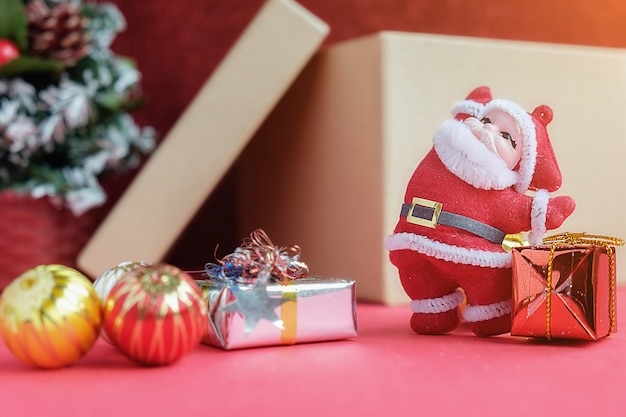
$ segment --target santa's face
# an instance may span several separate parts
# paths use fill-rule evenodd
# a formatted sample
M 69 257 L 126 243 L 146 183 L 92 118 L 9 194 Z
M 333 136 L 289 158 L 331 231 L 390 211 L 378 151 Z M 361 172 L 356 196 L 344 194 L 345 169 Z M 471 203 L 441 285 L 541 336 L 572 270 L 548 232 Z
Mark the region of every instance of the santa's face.
M 506 164 L 509 169 L 515 168 L 521 159 L 523 146 L 523 137 L 520 127 L 513 117 L 499 109 L 491 109 L 485 113 L 481 120 L 473 117 L 467 118 L 464 122 L 472 132 L 475 137 L 480 141 L 492 152 L 500 157 Z

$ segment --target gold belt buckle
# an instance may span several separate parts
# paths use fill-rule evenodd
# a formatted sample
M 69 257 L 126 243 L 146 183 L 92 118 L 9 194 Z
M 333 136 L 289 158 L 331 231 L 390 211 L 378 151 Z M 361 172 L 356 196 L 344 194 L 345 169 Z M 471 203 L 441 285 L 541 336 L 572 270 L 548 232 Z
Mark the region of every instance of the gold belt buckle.
M 407 222 L 414 224 L 425 226 L 431 228 L 436 228 L 440 214 L 442 210 L 442 203 L 420 198 L 414 197 L 411 204 L 409 212 L 407 215 Z M 432 208 L 434 209 L 433 213 L 432 218 L 428 219 L 419 218 L 412 215 L 413 211 L 416 206 L 420 206 Z

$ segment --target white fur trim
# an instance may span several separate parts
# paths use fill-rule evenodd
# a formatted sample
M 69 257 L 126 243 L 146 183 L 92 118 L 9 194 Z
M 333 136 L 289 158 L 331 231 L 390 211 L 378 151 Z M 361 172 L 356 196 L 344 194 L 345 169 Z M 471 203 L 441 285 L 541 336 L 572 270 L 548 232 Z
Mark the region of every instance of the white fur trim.
M 517 192 L 524 193 L 528 190 L 533 176 L 536 164 L 537 152 L 537 146 L 536 127 L 531 115 L 526 112 L 521 106 L 511 101 L 503 99 L 493 99 L 483 108 L 483 112 L 477 118 L 482 119 L 483 115 L 491 110 L 496 109 L 504 111 L 516 120 L 520 127 L 523 137 L 523 148 L 521 160 L 517 171 L 518 175 L 517 181 L 515 187 Z
M 443 243 L 413 233 L 403 232 L 387 236 L 384 240 L 384 245 L 386 249 L 390 251 L 401 250 L 411 250 L 438 259 L 459 264 L 465 264 L 482 267 L 499 268 L 510 268 L 512 264 L 512 257 L 510 252 L 496 252 L 464 248 Z
M 531 230 L 529 234 L 529 241 L 531 245 L 540 245 L 546 232 L 546 219 L 548 206 L 550 195 L 547 190 L 542 189 L 537 191 L 532 201 L 531 214 Z
M 433 298 L 417 300 L 411 300 L 411 309 L 413 313 L 430 314 L 436 314 L 445 312 L 457 308 L 464 300 L 464 295 L 462 291 L 458 290 L 453 293 L 437 298 Z
M 506 166 L 505 162 L 491 151 L 473 135 L 468 126 L 461 122 L 453 119 L 448 119 L 442 123 L 439 129 L 433 137 L 434 148 L 438 156 L 447 169 L 461 179 L 477 188 L 488 190 L 492 189 L 501 190 L 514 185 L 518 180 L 517 174 Z
M 484 104 L 475 101 L 469 100 L 462 100 L 457 102 L 453 105 L 451 113 L 453 116 L 457 116 L 459 114 L 467 114 L 475 117 L 479 115 L 483 110 L 485 106 Z
M 471 323 L 488 320 L 501 317 L 512 312 L 512 300 L 506 300 L 497 303 L 486 305 L 468 305 L 463 309 L 462 316 L 464 320 Z

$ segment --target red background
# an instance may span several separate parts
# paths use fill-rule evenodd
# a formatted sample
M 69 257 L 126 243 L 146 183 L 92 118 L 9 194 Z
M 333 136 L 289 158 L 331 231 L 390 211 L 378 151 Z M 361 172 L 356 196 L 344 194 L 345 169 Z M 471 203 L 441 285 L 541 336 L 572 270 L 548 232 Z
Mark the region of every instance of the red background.
M 619 0 L 509 0 L 300 0 L 301 4 L 330 25 L 331 31 L 324 44 L 330 44 L 383 30 L 405 31 L 613 47 L 626 47 L 626 2 Z M 146 105 L 136 116 L 139 123 L 155 126 L 163 138 L 260 7 L 263 0 L 217 0 L 133 1 L 113 0 L 127 19 L 128 29 L 115 40 L 114 49 L 117 53 L 134 57 L 142 74 Z M 182 267 L 200 266 L 212 258 L 216 244 L 220 244 L 218 256 L 228 253 L 241 242 L 235 216 L 236 196 L 232 169 L 206 203 L 170 254 L 167 260 Z

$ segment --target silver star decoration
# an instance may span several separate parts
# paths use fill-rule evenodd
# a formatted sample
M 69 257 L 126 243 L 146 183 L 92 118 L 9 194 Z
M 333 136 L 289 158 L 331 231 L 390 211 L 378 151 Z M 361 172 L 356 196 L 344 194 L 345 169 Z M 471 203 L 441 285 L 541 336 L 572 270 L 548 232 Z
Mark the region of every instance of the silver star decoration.
M 263 319 L 270 321 L 275 326 L 280 329 L 284 329 L 283 320 L 276 314 L 275 309 L 287 301 L 281 298 L 270 298 L 267 294 L 267 284 L 262 280 L 258 280 L 251 289 L 243 290 L 236 284 L 229 287 L 236 299 L 222 308 L 222 311 L 229 312 L 236 312 L 242 315 L 244 319 L 244 331 L 246 336 L 250 334 L 258 322 Z

